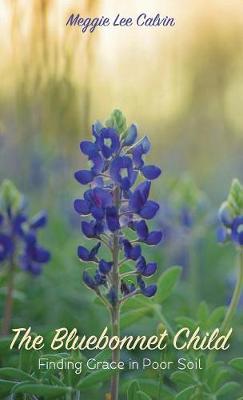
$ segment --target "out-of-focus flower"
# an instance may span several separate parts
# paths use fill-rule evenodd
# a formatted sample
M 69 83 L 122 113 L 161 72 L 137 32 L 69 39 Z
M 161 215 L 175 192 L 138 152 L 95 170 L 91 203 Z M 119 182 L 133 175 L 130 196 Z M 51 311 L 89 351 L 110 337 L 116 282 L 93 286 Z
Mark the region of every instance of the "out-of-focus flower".
M 174 181 L 173 179 L 169 182 L 167 200 L 161 203 L 160 212 L 157 219 L 158 225 L 163 231 L 163 238 L 165 245 L 165 253 L 169 259 L 167 263 L 173 263 L 178 264 L 184 267 L 184 276 L 187 275 L 189 267 L 194 268 L 190 263 L 190 251 L 200 245 L 201 240 L 205 234 L 205 230 L 209 228 L 215 224 L 215 218 L 213 213 L 211 214 L 209 203 L 204 193 L 197 186 L 191 177 L 187 174 L 182 176 L 179 180 Z
M 232 241 L 238 246 L 243 246 L 243 187 L 240 182 L 236 178 L 232 182 L 228 197 L 226 201 L 224 201 L 219 209 L 218 216 L 219 220 L 221 224 L 217 230 L 217 238 L 218 242 L 223 243 L 227 242 Z
M 5 180 L 0 187 L 0 263 L 13 264 L 20 267 L 25 271 L 30 273 L 33 275 L 39 275 L 42 270 L 42 266 L 49 261 L 51 253 L 38 244 L 38 230 L 44 227 L 47 222 L 47 217 L 46 213 L 42 211 L 32 218 L 29 218 L 26 213 L 26 204 L 23 197 L 18 191 L 12 182 Z

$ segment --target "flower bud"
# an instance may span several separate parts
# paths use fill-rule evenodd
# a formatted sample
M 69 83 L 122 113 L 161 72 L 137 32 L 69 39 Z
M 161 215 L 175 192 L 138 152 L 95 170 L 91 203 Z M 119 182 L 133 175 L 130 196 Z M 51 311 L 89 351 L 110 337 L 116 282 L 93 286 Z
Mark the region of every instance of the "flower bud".
M 21 209 L 22 201 L 23 199 L 21 194 L 10 180 L 4 180 L 0 188 L 0 207 L 4 210 L 10 209 L 13 211 L 18 211 Z
M 238 179 L 233 179 L 230 190 L 229 195 L 227 201 L 228 205 L 234 210 L 236 215 L 238 215 L 242 213 L 243 207 L 243 187 L 239 181 Z
M 111 114 L 110 118 L 106 121 L 106 126 L 112 128 L 113 128 L 120 134 L 121 134 L 127 130 L 126 118 L 125 117 L 121 111 L 117 109 L 115 109 Z

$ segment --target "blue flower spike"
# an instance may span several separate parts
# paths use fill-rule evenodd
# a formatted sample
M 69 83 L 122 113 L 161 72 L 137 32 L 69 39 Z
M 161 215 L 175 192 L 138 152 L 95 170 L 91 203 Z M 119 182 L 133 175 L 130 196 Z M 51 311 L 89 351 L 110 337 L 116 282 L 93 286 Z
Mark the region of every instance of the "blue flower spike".
M 100 296 L 111 308 L 115 308 L 129 297 L 141 294 L 147 297 L 153 297 L 156 292 L 156 284 L 146 285 L 145 280 L 155 274 L 157 270 L 157 264 L 153 262 L 147 262 L 142 254 L 142 244 L 153 246 L 158 244 L 162 239 L 162 231 L 149 231 L 146 221 L 154 218 L 159 208 L 158 203 L 149 199 L 151 182 L 160 176 L 161 172 L 159 167 L 152 165 L 146 165 L 144 159 L 151 147 L 149 140 L 146 136 L 138 140 L 138 130 L 135 124 L 127 125 L 124 115 L 118 110 L 114 110 L 104 125 L 97 121 L 92 127 L 93 141 L 87 140 L 81 142 L 80 149 L 90 163 L 90 168 L 77 171 L 74 175 L 77 181 L 82 185 L 88 185 L 83 197 L 74 200 L 74 210 L 82 217 L 88 217 L 89 221 L 83 220 L 81 224 L 81 231 L 86 238 L 97 242 L 90 250 L 83 246 L 78 246 L 78 256 L 82 264 L 89 263 L 89 272 L 85 269 L 83 275 L 83 282 Z M 105 246 L 111 253 L 111 259 L 102 258 L 99 252 L 101 246 Z M 128 275 L 123 271 L 124 262 L 136 264 L 134 268 Z M 125 235 L 130 228 L 131 234 L 129 238 Z M 136 181 L 140 175 L 140 183 L 136 185 Z M 92 273 L 92 264 L 96 265 Z M 136 236 L 131 240 L 131 235 Z
M 50 252 L 38 244 L 38 230 L 44 228 L 47 223 L 47 216 L 46 212 L 42 211 L 30 219 L 26 213 L 26 204 L 22 196 L 12 182 L 4 180 L 0 188 L 0 263 L 13 264 L 18 267 L 34 276 L 40 275 L 43 269 L 43 265 L 49 262 L 50 258 Z
M 38 233 L 39 229 L 43 229 L 47 223 L 47 214 L 43 211 L 31 218 L 27 215 L 26 202 L 21 194 L 10 180 L 4 180 L 0 186 L 0 265 L 1 273 L 6 274 L 6 284 L 8 295 L 5 299 L 4 309 L 2 318 L 1 333 L 4 336 L 9 334 L 11 325 L 13 306 L 13 282 L 15 282 L 14 276 L 22 271 L 29 273 L 33 277 L 39 276 L 43 270 L 43 266 L 49 262 L 50 258 L 50 252 L 40 245 L 38 239 Z

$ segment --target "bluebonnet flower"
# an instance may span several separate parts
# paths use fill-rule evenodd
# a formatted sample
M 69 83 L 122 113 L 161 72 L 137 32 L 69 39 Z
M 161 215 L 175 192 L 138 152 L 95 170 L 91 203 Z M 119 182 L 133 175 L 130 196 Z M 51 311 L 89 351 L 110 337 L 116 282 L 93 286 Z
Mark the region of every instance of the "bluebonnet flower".
M 161 241 L 163 236 L 162 231 L 159 230 L 150 232 L 146 223 L 144 220 L 142 220 L 138 222 L 136 221 L 132 223 L 130 223 L 130 227 L 134 230 L 135 230 L 140 241 L 145 243 L 149 245 L 156 245 Z
M 12 241 L 7 234 L 0 233 L 0 262 L 2 262 L 10 256 L 13 250 L 13 245 Z
M 215 213 L 210 210 L 212 209 L 205 194 L 198 187 L 190 176 L 186 174 L 179 179 L 174 180 L 173 178 L 168 180 L 168 189 L 169 195 L 167 195 L 167 201 L 162 201 L 160 211 L 157 219 L 158 225 L 163 231 L 163 242 L 166 243 L 164 254 L 167 258 L 166 262 L 169 264 L 177 264 L 183 266 L 183 274 L 184 278 L 188 277 L 191 269 L 196 267 L 191 264 L 191 250 L 197 254 L 201 254 L 202 241 L 205 236 L 205 230 L 215 225 Z
M 162 233 L 158 231 L 150 231 L 145 221 L 154 218 L 159 208 L 158 203 L 149 199 L 151 180 L 155 179 L 162 173 L 159 167 L 152 165 L 145 165 L 144 157 L 149 151 L 151 146 L 147 137 L 137 141 L 137 127 L 133 124 L 127 128 L 124 118 L 120 112 L 115 111 L 104 127 L 101 123 L 95 123 L 92 128 L 93 141 L 84 140 L 80 145 L 81 152 L 86 155 L 91 164 L 90 169 L 78 170 L 74 175 L 77 181 L 83 185 L 89 184 L 89 188 L 84 193 L 83 198 L 74 200 L 74 209 L 82 217 L 90 217 L 90 221 L 82 221 L 81 226 L 82 232 L 88 239 L 97 240 L 97 244 L 90 250 L 83 246 L 78 246 L 78 257 L 83 262 L 96 264 L 96 268 L 93 274 L 85 270 L 83 274 L 84 283 L 107 301 L 112 306 L 119 304 L 132 295 L 139 294 L 150 297 L 156 293 L 156 285 L 146 285 L 143 280 L 154 275 L 157 269 L 157 264 L 153 262 L 147 262 L 142 254 L 141 243 L 152 245 L 158 244 L 162 238 Z M 111 253 L 111 260 L 105 260 L 99 256 L 99 250 L 101 246 L 106 246 Z M 136 266 L 128 275 L 122 271 L 124 262 L 136 261 Z M 123 230 L 128 228 L 135 237 L 129 240 L 125 235 Z M 135 187 L 136 181 L 139 175 L 146 179 Z
M 217 229 L 216 235 L 219 243 L 225 243 L 231 240 L 238 246 L 243 246 L 243 187 L 237 179 L 234 179 L 231 186 L 229 194 L 227 200 L 223 202 L 219 210 L 218 215 L 219 220 L 221 224 Z
M 38 244 L 37 236 L 38 230 L 44 227 L 47 222 L 47 217 L 46 213 L 42 211 L 32 218 L 29 218 L 26 213 L 26 204 L 23 198 L 12 183 L 9 181 L 4 181 L 1 186 L 0 193 L 0 208 L 1 212 L 0 217 L 0 263 L 7 263 L 17 265 L 25 271 L 30 273 L 33 275 L 39 275 L 42 271 L 42 266 L 50 260 L 50 252 Z
M 98 252 L 101 245 L 101 244 L 99 241 L 90 251 L 84 247 L 83 246 L 79 246 L 78 249 L 78 256 L 81 260 L 86 261 L 96 261 L 97 263 L 97 258 L 96 256 Z
M 155 284 L 149 285 L 147 287 L 144 281 L 139 275 L 137 279 L 138 286 L 139 286 L 141 291 L 143 295 L 147 297 L 151 297 L 155 295 L 157 289 Z
M 141 246 L 139 245 L 134 245 L 134 246 L 126 239 L 124 239 L 123 243 L 124 249 L 124 253 L 127 259 L 130 259 L 136 261 L 141 255 Z

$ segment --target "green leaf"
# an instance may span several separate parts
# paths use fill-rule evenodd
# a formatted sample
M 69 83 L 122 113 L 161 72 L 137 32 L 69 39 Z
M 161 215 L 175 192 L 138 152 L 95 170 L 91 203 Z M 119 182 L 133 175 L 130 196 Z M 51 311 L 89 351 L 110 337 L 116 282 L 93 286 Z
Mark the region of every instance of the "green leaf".
M 193 378 L 192 375 L 186 372 L 182 371 L 175 371 L 171 376 L 172 381 L 177 384 L 180 384 L 188 386 L 189 385 L 193 385 L 191 384 L 195 383 Z
M 213 327 L 218 325 L 223 319 L 225 314 L 226 308 L 227 307 L 222 306 L 221 307 L 217 307 L 211 314 L 208 320 L 208 327 Z
M 23 380 L 22 381 L 30 380 L 28 381 L 36 381 L 36 379 L 29 374 L 28 374 L 20 369 L 14 368 L 6 367 L 4 368 L 0 368 L 0 376 L 6 378 L 13 378 L 13 380 L 19 381 Z
M 232 359 L 229 363 L 230 366 L 239 372 L 243 374 L 243 358 L 234 358 L 236 359 Z
M 1 338 L 0 341 L 0 354 L 2 354 L 9 351 L 10 346 L 12 339 L 11 337 L 4 337 L 6 338 Z
M 100 352 L 94 357 L 96 360 L 97 361 L 106 361 L 111 359 L 111 356 L 112 354 L 110 349 L 106 349 Z
M 135 296 L 137 297 L 132 297 L 130 298 L 123 304 L 122 309 L 123 312 L 127 312 L 135 309 L 144 308 L 152 309 L 154 307 L 154 303 L 153 302 L 150 298 L 146 298 L 143 296 Z
M 29 351 L 22 348 L 20 352 L 19 359 L 19 367 L 20 369 L 26 371 L 24 372 L 29 372 L 31 371 L 31 367 L 33 364 L 32 360 L 33 360 L 35 354 L 33 353 L 36 353 L 32 350 Z
M 201 302 L 198 308 L 197 315 L 198 321 L 199 319 L 199 324 L 204 327 L 206 326 L 208 318 L 209 318 L 209 312 L 207 303 L 204 301 L 202 302 Z
M 138 384 L 137 381 L 132 381 L 127 391 L 127 400 L 137 400 L 136 395 L 136 394 L 139 390 L 140 389 Z
M 13 393 L 20 393 L 31 394 L 39 396 L 48 396 L 48 398 L 60 398 L 60 396 L 67 394 L 65 393 L 69 393 L 72 389 L 68 387 L 58 386 L 54 386 L 42 384 L 41 384 L 20 383 L 20 384 L 15 385 L 13 389 Z
M 215 373 L 215 376 L 213 382 L 213 387 L 214 391 L 218 390 L 225 382 L 229 381 L 230 377 L 230 372 L 228 369 L 221 367 L 218 372 Z
M 145 393 L 141 391 L 139 391 L 138 393 L 137 391 L 136 400 L 152 400 L 150 396 L 149 396 Z
M 231 394 L 235 392 L 240 388 L 240 384 L 232 381 L 232 382 L 225 383 L 221 388 L 217 390 L 216 395 L 219 396 L 225 395 L 227 394 Z
M 189 400 L 191 395 L 194 393 L 195 389 L 195 387 L 193 386 L 191 386 L 187 388 L 182 391 L 176 395 L 175 399 L 178 400 Z
M 154 380 L 155 379 L 140 378 L 139 381 L 140 390 L 146 393 L 153 398 L 158 398 L 158 393 L 160 389 L 160 400 L 163 399 L 170 400 L 174 400 L 174 390 L 168 387 L 164 384 L 160 386 L 158 379 Z M 129 386 L 129 381 L 123 380 L 122 384 L 121 382 L 121 387 L 122 391 L 127 391 Z
M 121 329 L 124 329 L 133 324 L 139 320 L 143 317 L 150 314 L 151 312 L 150 308 L 146 307 L 138 309 L 130 311 L 129 311 L 121 315 Z
M 91 387 L 97 383 L 99 383 L 108 380 L 111 376 L 117 372 L 116 370 L 98 370 L 100 371 L 96 371 L 88 375 L 84 378 L 79 381 L 77 385 L 77 389 L 83 390 Z
M 192 330 L 197 326 L 196 322 L 192 319 L 188 317 L 184 316 L 180 316 L 182 317 L 177 317 L 176 320 L 177 324 L 182 327 L 186 327 L 185 326 Z
M 157 294 L 155 298 L 156 303 L 161 303 L 167 299 L 170 295 L 175 286 L 179 279 L 182 271 L 182 268 L 178 266 L 174 266 L 165 271 L 161 276 L 158 281 L 158 289 Z
M 16 384 L 16 382 L 13 382 L 5 380 L 0 380 L 0 393 L 1 395 L 5 395 L 10 394 L 11 390 Z

